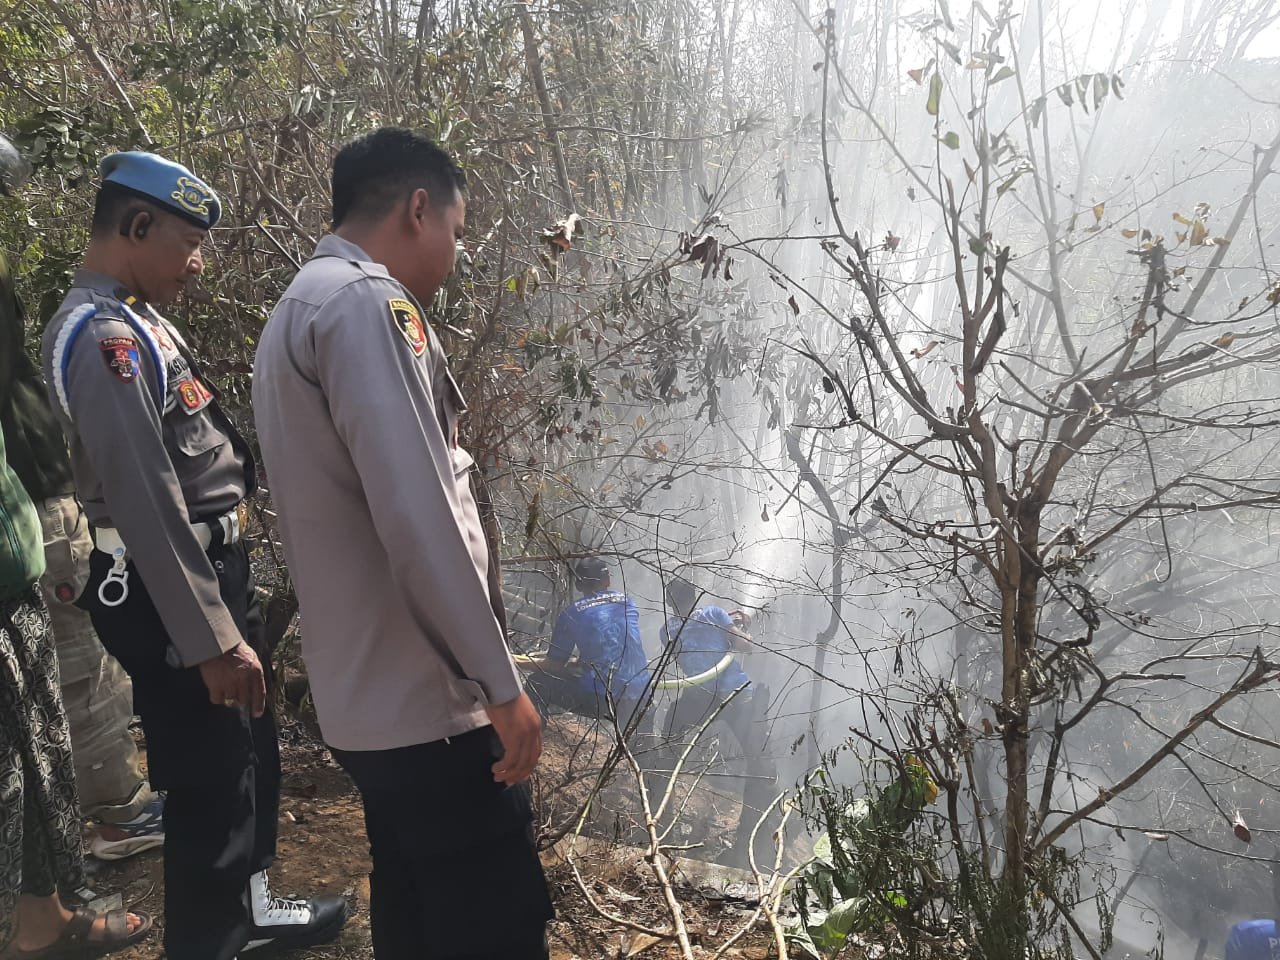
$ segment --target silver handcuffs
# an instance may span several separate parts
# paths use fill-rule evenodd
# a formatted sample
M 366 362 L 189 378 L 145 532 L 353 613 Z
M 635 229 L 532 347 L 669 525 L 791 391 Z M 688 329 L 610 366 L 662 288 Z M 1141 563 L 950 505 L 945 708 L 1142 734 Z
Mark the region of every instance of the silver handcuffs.
M 105 607 L 113 608 L 122 605 L 128 597 L 129 593 L 126 549 L 122 546 L 118 546 L 112 551 L 113 563 L 105 578 L 99 586 L 97 594 L 100 602 Z M 112 596 L 113 590 L 118 591 L 118 595 Z

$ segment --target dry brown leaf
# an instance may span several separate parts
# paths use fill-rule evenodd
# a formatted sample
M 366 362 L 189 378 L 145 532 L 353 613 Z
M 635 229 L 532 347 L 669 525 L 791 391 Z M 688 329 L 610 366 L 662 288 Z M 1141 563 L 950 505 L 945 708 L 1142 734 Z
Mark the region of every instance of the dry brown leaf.
M 1215 340 L 1212 345 L 1216 347 L 1224 349 L 1230 346 L 1234 340 L 1234 333 L 1226 333 Z
M 1098 203 L 1092 206 L 1092 210 L 1096 221 L 1101 221 L 1105 212 L 1105 203 Z
M 940 344 L 935 340 L 931 340 L 923 346 L 910 351 L 911 356 L 918 359 L 924 357 Z
M 1122 236 L 1127 239 L 1131 239 L 1138 236 L 1138 229 L 1130 229 L 1126 228 L 1121 230 Z
M 629 931 L 622 936 L 623 955 L 628 958 L 636 956 L 657 944 L 662 942 L 662 938 L 657 937 L 638 931 Z
M 1186 226 L 1190 226 L 1192 221 L 1190 219 L 1178 212 L 1175 212 L 1172 217 L 1174 221 Z
M 1202 220 L 1197 219 L 1192 225 L 1190 233 L 1190 244 L 1193 246 L 1201 245 L 1207 238 L 1208 234 L 1207 227 Z
M 572 213 L 567 216 L 542 232 L 542 240 L 552 246 L 556 253 L 567 251 L 572 245 L 574 234 L 579 228 L 580 217 L 576 213 Z
M 1247 843 L 1251 842 L 1251 832 L 1239 811 L 1237 811 L 1233 824 L 1233 831 L 1236 837 L 1243 842 Z

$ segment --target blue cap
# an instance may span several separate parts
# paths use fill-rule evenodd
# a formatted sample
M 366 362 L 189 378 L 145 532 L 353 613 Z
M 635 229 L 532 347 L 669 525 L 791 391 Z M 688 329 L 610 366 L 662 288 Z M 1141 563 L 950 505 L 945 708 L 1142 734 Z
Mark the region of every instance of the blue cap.
M 111 154 L 101 161 L 100 170 L 104 185 L 111 184 L 148 200 L 187 221 L 204 229 L 212 228 L 221 218 L 221 203 L 212 188 L 182 165 L 148 152 L 132 151 Z

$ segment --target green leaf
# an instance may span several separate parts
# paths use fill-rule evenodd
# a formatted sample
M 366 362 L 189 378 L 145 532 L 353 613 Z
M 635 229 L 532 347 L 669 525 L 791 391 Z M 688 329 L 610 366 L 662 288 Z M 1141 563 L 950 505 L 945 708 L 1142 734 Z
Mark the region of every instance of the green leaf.
M 993 85 L 1014 76 L 1016 71 L 1011 67 L 1007 65 L 999 70 L 990 80 L 990 84 Z
M 857 926 L 867 906 L 866 898 L 859 897 L 840 902 L 827 914 L 822 923 L 815 928 L 811 926 L 809 931 L 815 944 L 826 953 L 833 953 L 843 946 L 849 934 Z
M 940 100 L 943 88 L 943 80 L 940 72 L 935 72 L 930 79 L 929 93 L 926 108 L 928 113 L 933 116 L 938 116 L 940 107 Z
M 949 149 L 956 150 L 960 148 L 960 139 L 958 134 L 954 131 L 949 131 L 944 137 L 940 138 L 940 142 Z

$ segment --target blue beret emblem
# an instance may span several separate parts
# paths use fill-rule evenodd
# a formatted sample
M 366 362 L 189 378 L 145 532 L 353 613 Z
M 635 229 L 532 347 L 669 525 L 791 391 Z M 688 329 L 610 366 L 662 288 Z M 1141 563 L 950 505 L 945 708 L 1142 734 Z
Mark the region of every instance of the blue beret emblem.
M 208 201 L 212 198 L 212 194 L 204 184 L 199 181 L 187 176 L 179 176 L 176 182 L 177 189 L 171 194 L 171 198 L 190 212 L 207 217 L 209 213 Z

